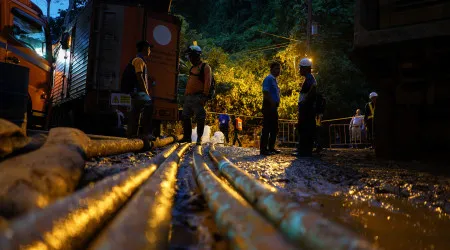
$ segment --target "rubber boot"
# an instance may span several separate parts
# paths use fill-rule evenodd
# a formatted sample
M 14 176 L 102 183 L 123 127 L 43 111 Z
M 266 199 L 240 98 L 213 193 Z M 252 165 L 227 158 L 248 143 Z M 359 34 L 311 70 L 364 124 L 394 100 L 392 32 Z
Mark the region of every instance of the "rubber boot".
M 205 121 L 204 119 L 202 120 L 197 122 L 197 145 L 201 145 L 201 139 L 204 131 Z
M 192 128 L 191 120 L 190 118 L 187 118 L 183 119 L 183 139 L 180 141 L 178 142 L 182 143 L 186 142 L 190 143 L 191 142 Z

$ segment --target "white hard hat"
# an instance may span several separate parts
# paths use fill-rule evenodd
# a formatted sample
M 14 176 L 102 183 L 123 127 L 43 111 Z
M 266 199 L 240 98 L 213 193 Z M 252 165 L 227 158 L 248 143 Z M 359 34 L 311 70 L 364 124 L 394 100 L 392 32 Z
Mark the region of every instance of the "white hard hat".
M 302 67 L 312 67 L 312 61 L 308 58 L 304 58 L 300 60 L 300 62 L 299 66 Z
M 369 96 L 369 98 L 376 97 L 379 95 L 375 92 L 371 92 Z
M 199 46 L 195 45 L 191 45 L 189 48 L 189 52 L 192 52 L 200 54 L 202 53 L 202 50 Z

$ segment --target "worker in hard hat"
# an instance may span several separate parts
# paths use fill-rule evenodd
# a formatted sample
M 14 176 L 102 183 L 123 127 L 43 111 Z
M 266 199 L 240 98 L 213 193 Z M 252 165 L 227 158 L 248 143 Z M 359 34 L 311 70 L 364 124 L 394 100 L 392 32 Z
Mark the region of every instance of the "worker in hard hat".
M 376 92 L 371 92 L 369 96 L 369 97 L 371 101 L 365 105 L 365 112 L 364 119 L 366 130 L 368 142 L 370 143 L 373 148 L 374 146 L 374 139 L 375 135 L 374 126 L 375 112 L 376 102 L 378 95 Z
M 191 117 L 195 115 L 197 126 L 197 145 L 201 145 L 201 138 L 202 138 L 205 126 L 206 112 L 204 107 L 208 99 L 212 78 L 212 71 L 209 64 L 203 63 L 201 58 L 202 50 L 199 46 L 193 45 L 187 49 L 187 55 L 192 65 L 193 65 L 190 70 L 185 92 L 185 97 L 182 114 L 184 136 L 182 142 L 191 142 L 192 128 Z
M 299 68 L 300 75 L 306 77 L 301 87 L 298 103 L 298 130 L 299 136 L 298 151 L 294 155 L 301 157 L 311 157 L 312 155 L 314 138 L 315 136 L 315 129 L 316 123 L 315 119 L 316 111 L 315 107 L 316 101 L 316 90 L 317 84 L 315 79 L 311 72 L 312 66 L 312 61 L 308 58 L 304 58 L 300 61 Z

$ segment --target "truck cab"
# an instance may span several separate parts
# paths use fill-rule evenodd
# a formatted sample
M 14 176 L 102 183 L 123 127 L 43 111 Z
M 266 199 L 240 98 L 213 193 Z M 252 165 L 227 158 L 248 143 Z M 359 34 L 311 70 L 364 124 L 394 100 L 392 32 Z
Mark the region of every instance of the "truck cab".
M 44 127 L 47 98 L 50 90 L 49 88 L 51 72 L 51 51 L 49 37 L 46 20 L 43 18 L 43 14 L 39 7 L 29 0 L 0 0 L 0 61 L 3 63 L 10 63 L 19 65 L 29 69 L 28 94 L 28 126 Z

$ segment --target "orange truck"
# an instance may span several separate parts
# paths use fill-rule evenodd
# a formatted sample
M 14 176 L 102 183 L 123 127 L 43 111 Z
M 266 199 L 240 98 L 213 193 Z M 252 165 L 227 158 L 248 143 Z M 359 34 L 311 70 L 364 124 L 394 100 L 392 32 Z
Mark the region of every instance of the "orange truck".
M 126 66 L 136 55 L 136 42 L 145 39 L 154 45 L 151 55 L 147 63 L 149 75 L 155 80 L 155 84 L 148 83 L 154 103 L 154 111 L 153 118 L 157 121 L 173 121 L 178 119 L 177 98 L 177 88 L 179 52 L 179 38 L 182 20 L 168 13 L 171 0 L 149 1 L 138 1 L 90 0 L 66 29 L 54 51 L 55 64 L 50 102 L 51 106 L 49 114 L 49 127 L 62 126 L 69 126 L 79 128 L 86 132 L 101 134 L 114 134 L 115 129 L 120 122 L 119 117 L 121 112 L 125 114 L 130 107 L 130 96 L 125 93 L 120 93 L 122 74 Z
M 50 91 L 51 63 L 51 46 L 47 27 L 47 23 L 40 8 L 32 2 L 28 0 L 0 0 L 0 63 L 2 69 L 0 77 L 0 81 L 2 85 L 2 97 L 0 101 L 2 106 L 2 110 L 7 112 L 19 105 L 8 103 L 4 103 L 6 99 L 15 100 L 13 96 L 21 93 L 10 91 L 17 87 L 10 84 L 18 85 L 17 79 L 24 77 L 15 75 L 20 71 L 10 71 L 14 68 L 26 68 L 28 72 L 28 94 L 23 92 L 26 107 L 29 127 L 31 125 L 35 127 L 43 127 L 46 119 L 46 111 L 47 97 Z

